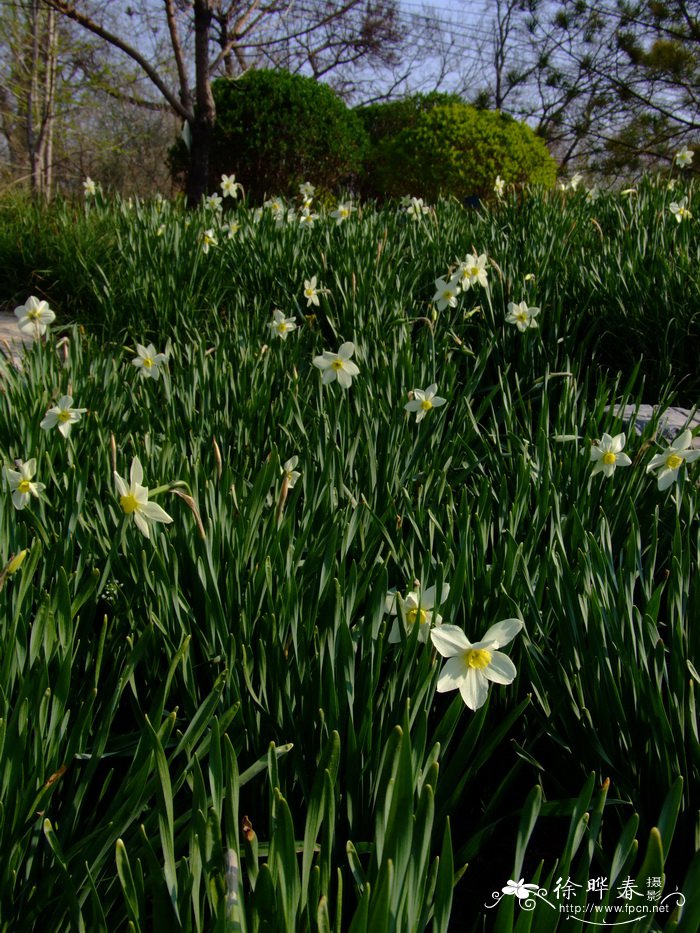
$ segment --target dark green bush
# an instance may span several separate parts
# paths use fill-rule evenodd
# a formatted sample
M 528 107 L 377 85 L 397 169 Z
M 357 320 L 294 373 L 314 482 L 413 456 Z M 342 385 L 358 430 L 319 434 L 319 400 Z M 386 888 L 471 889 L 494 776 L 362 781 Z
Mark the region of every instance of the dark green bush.
M 211 160 L 210 180 L 212 190 L 218 186 L 221 174 L 236 174 L 252 201 L 260 201 L 264 196 L 296 194 L 300 183 L 307 180 L 328 191 L 350 184 L 361 166 L 367 143 L 366 133 L 357 115 L 342 102 L 329 87 L 310 78 L 281 71 L 259 70 L 249 72 L 239 80 L 219 79 L 213 85 L 217 116 Z
M 460 199 L 489 196 L 492 192 L 495 179 L 498 174 L 509 184 L 531 183 L 553 186 L 557 168 L 544 143 L 528 126 L 496 111 L 481 111 L 453 98 L 436 101 L 430 97 L 402 103 L 384 116 L 376 111 L 365 118 L 375 143 L 367 161 L 367 184 L 377 196 L 397 196 L 409 194 L 435 200 L 441 196 L 454 196 Z M 402 129 L 395 129 L 402 117 L 407 119 Z M 383 128 L 389 130 L 382 136 Z

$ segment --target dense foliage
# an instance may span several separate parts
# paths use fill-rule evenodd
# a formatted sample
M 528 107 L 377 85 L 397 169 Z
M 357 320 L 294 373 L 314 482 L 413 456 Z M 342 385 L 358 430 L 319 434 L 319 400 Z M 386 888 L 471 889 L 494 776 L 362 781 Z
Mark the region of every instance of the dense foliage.
M 646 467 L 666 445 L 653 420 L 638 437 L 616 406 L 677 400 L 695 343 L 697 247 L 690 218 L 675 220 L 665 184 L 587 201 L 584 191 L 512 197 L 478 213 L 447 202 L 428 212 L 361 206 L 341 221 L 323 210 L 312 224 L 275 208 L 184 211 L 166 203 L 111 203 L 101 194 L 81 208 L 2 204 L 0 294 L 14 306 L 31 294 L 49 298 L 59 320 L 16 366 L 0 362 L 0 457 L 6 478 L 0 520 L 0 852 L 0 930 L 177 930 L 402 931 L 430 929 L 525 931 L 569 930 L 568 914 L 540 904 L 529 914 L 512 895 L 485 908 L 510 878 L 552 887 L 569 876 L 578 887 L 569 903 L 612 905 L 625 878 L 646 892 L 650 877 L 687 895 L 686 912 L 643 917 L 636 929 L 694 933 L 700 920 L 700 868 L 694 826 L 700 778 L 695 703 L 700 638 L 692 610 L 700 600 L 697 464 L 689 462 L 665 491 Z M 525 627 L 504 649 L 518 670 L 512 684 L 494 683 L 476 711 L 438 685 L 444 663 L 427 634 L 439 611 L 444 626 L 456 625 L 475 643 L 493 623 L 517 618 Z M 149 495 L 173 519 L 141 535 L 135 503 L 120 490 L 138 456 Z M 351 341 L 358 370 L 349 388 L 322 380 L 317 357 Z M 631 465 L 593 476 L 591 456 L 605 434 L 624 433 Z M 44 490 L 16 509 L 8 472 L 33 459 Z M 442 592 L 431 620 L 405 608 L 392 615 L 391 591 Z M 66 394 L 82 412 L 67 437 L 41 422 Z M 440 309 L 436 279 L 450 280 L 466 264 L 480 273 Z M 419 421 L 404 406 L 433 382 L 446 402 Z M 509 304 L 538 308 L 537 328 L 508 322 Z M 610 890 L 590 896 L 587 882 L 604 875 Z
M 217 115 L 211 154 L 211 181 L 214 190 L 222 173 L 235 174 L 253 200 L 260 204 L 265 196 L 292 194 L 307 177 L 313 177 L 315 185 L 334 190 L 351 181 L 360 169 L 366 140 L 362 125 L 354 113 L 337 97 L 329 86 L 304 76 L 274 70 L 253 70 L 236 80 L 220 79 L 212 83 Z
M 442 102 L 425 98 L 418 101 L 416 108 L 406 107 L 398 113 L 387 112 L 387 125 L 405 114 L 408 123 L 396 132 L 385 134 L 375 145 L 370 156 L 369 182 L 378 195 L 400 196 L 408 192 L 433 200 L 441 196 L 453 196 L 459 199 L 490 196 L 495 178 L 499 174 L 506 183 L 553 185 L 556 178 L 557 168 L 544 143 L 527 125 L 499 112 L 480 110 L 457 100 Z M 377 128 L 379 121 L 375 113 L 370 123 Z

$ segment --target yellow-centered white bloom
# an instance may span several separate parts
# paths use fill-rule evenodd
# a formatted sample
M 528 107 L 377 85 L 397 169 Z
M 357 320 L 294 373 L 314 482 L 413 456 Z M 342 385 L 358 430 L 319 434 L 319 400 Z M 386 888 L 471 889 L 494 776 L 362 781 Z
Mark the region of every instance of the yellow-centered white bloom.
M 207 254 L 212 246 L 216 247 L 218 243 L 213 229 L 207 229 L 201 233 L 202 251 Z
M 41 428 L 48 431 L 57 426 L 59 431 L 65 438 L 69 436 L 73 424 L 79 421 L 81 417 L 87 410 L 85 409 L 77 409 L 72 407 L 73 399 L 71 396 L 64 396 L 59 399 L 58 404 L 48 410 L 40 424 Z
M 674 159 L 676 164 L 680 167 L 687 167 L 692 163 L 694 156 L 694 152 L 686 147 L 684 147 L 676 153 Z
M 19 463 L 19 469 L 15 470 L 8 467 L 4 468 L 5 477 L 11 491 L 13 506 L 18 510 L 24 509 L 28 504 L 32 496 L 37 497 L 46 488 L 44 484 L 32 481 L 36 471 L 36 459 L 32 458 L 24 463 Z
M 220 210 L 222 209 L 222 199 L 217 193 L 213 193 L 204 198 L 204 204 L 207 209 Z
M 688 201 L 688 197 L 682 197 L 679 202 L 670 202 L 669 209 L 678 223 L 682 222 L 685 219 L 690 219 L 693 215 L 687 207 Z
M 97 186 L 95 182 L 88 175 L 83 183 L 84 193 L 85 197 L 95 196 L 97 192 Z
M 441 277 L 435 280 L 435 285 L 436 291 L 432 299 L 436 304 L 437 309 L 441 311 L 448 307 L 456 307 L 460 290 L 460 286 L 454 278 L 448 281 L 445 277 Z
M 417 221 L 430 212 L 430 207 L 424 203 L 422 198 L 411 197 L 407 197 L 403 199 L 402 204 L 405 208 L 407 214 L 413 221 Z
M 506 316 L 506 322 L 511 323 L 516 325 L 519 331 L 523 332 L 529 329 L 538 327 L 538 322 L 534 319 L 540 312 L 540 308 L 536 307 L 528 307 L 527 303 L 524 301 L 517 304 L 510 302 L 508 306 L 508 312 Z
M 413 399 L 406 404 L 404 408 L 407 412 L 416 413 L 416 422 L 420 422 L 427 414 L 431 409 L 443 406 L 447 400 L 436 395 L 437 389 L 437 384 L 432 384 L 426 390 L 418 389 L 413 390 Z
M 312 212 L 308 206 L 305 206 L 302 210 L 299 216 L 299 222 L 300 226 L 306 226 L 311 227 L 318 218 L 318 214 Z
M 273 321 L 267 325 L 272 329 L 274 335 L 286 340 L 287 334 L 297 328 L 294 317 L 286 318 L 281 310 L 273 310 Z
M 142 345 L 136 344 L 137 356 L 132 360 L 132 364 L 137 367 L 142 377 L 157 380 L 160 375 L 161 369 L 167 365 L 167 354 L 156 352 L 155 347 L 150 343 L 146 348 Z
M 235 181 L 235 175 L 228 175 L 222 174 L 220 186 L 223 197 L 228 197 L 237 198 L 239 189 L 243 190 L 241 184 Z
M 690 429 L 686 429 L 679 435 L 665 451 L 654 456 L 647 467 L 647 473 L 658 469 L 658 490 L 665 490 L 678 479 L 680 470 L 683 465 L 694 461 L 700 457 L 700 449 L 691 449 L 692 433 Z
M 310 280 L 304 280 L 304 296 L 307 300 L 307 306 L 315 305 L 320 306 L 319 295 L 321 290 L 317 288 L 317 277 L 313 276 Z
M 47 328 L 55 319 L 55 314 L 49 307 L 48 303 L 33 296 L 29 296 L 24 305 L 15 308 L 14 313 L 18 320 L 18 325 L 21 332 L 36 337 L 45 334 Z
M 228 239 L 232 239 L 240 230 L 240 223 L 237 221 L 232 221 L 228 223 L 223 225 L 221 229 L 222 233 L 225 233 Z
M 315 186 L 308 182 L 303 182 L 299 187 L 299 191 L 302 197 L 305 201 L 309 201 L 313 198 L 316 189 Z
M 617 466 L 630 466 L 632 462 L 628 455 L 622 452 L 626 441 L 625 433 L 621 433 L 613 437 L 604 432 L 600 441 L 591 447 L 591 461 L 595 464 L 591 472 L 591 476 L 601 472 L 607 477 L 611 477 Z
M 405 629 L 407 637 L 411 633 L 415 625 L 419 625 L 417 640 L 424 643 L 428 641 L 431 628 L 442 624 L 442 617 L 435 612 L 435 608 L 445 602 L 449 595 L 450 585 L 445 583 L 442 588 L 439 600 L 436 601 L 436 586 L 430 586 L 422 592 L 419 587 L 415 590 L 408 593 L 405 599 L 397 591 L 390 591 L 387 595 L 385 602 L 385 611 L 390 615 L 396 617 L 388 637 L 388 643 L 397 643 L 401 641 L 404 628 L 399 611 L 405 620 Z
M 434 646 L 441 656 L 448 659 L 442 669 L 437 684 L 437 692 L 445 692 L 458 689 L 466 705 L 473 710 L 479 709 L 487 699 L 489 682 L 507 685 L 513 681 L 517 672 L 513 662 L 504 654 L 497 650 L 512 640 L 525 627 L 520 619 L 508 619 L 493 625 L 485 634 L 481 641 L 472 644 L 460 628 L 453 625 L 443 625 L 432 630 L 430 634 Z
M 295 455 L 285 462 L 281 469 L 282 474 L 286 479 L 288 488 L 292 489 L 301 475 L 301 473 L 295 469 L 298 464 L 298 456 Z
M 348 389 L 351 385 L 353 377 L 359 375 L 359 368 L 350 358 L 355 350 L 354 343 L 346 342 L 341 345 L 337 354 L 325 350 L 322 355 L 313 358 L 313 365 L 323 371 L 322 383 L 327 384 L 337 380 L 341 387 Z
M 336 220 L 337 225 L 348 219 L 353 211 L 355 211 L 355 206 L 350 202 L 340 202 L 335 211 L 331 212 L 330 216 Z
M 503 197 L 505 188 L 505 181 L 497 174 L 494 184 L 494 191 L 496 195 L 499 199 Z
M 148 488 L 142 485 L 143 477 L 143 471 L 138 457 L 134 457 L 130 469 L 130 480 L 129 484 L 114 471 L 114 477 L 120 504 L 123 512 L 128 516 L 132 516 L 138 528 L 146 538 L 150 538 L 149 522 L 171 523 L 173 519 L 156 503 L 148 501 Z
M 453 281 L 459 284 L 462 290 L 466 292 L 469 288 L 474 287 L 478 284 L 485 288 L 488 286 L 487 269 L 486 270 L 487 258 L 486 254 L 477 255 L 475 252 L 467 256 L 465 260 L 459 264 L 453 277 Z

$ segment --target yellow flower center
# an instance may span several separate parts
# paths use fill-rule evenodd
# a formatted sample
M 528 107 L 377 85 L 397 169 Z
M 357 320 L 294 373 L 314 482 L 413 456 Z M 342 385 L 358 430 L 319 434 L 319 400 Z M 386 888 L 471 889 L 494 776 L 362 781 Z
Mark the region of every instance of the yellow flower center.
M 666 460 L 666 467 L 671 470 L 678 470 L 683 463 L 683 458 L 675 454 L 670 454 Z
M 522 323 L 527 323 L 528 317 L 527 319 L 527 315 L 523 312 L 520 312 L 517 316 L 517 321 L 521 322 Z
M 150 369 L 154 364 L 154 360 L 153 359 L 149 357 L 145 357 L 143 360 L 143 366 Z
M 129 493 L 120 497 L 120 504 L 125 514 L 131 514 L 138 509 L 138 502 L 133 493 Z
M 602 459 L 603 463 L 607 465 L 616 464 L 616 454 L 610 451 L 604 453 Z
M 426 411 L 430 410 L 433 406 L 431 401 L 427 399 L 425 399 L 421 401 L 421 408 Z
M 31 490 L 31 484 L 28 480 L 24 479 L 20 481 L 20 482 L 17 488 L 20 493 L 25 494 L 29 493 Z
M 425 624 L 428 620 L 427 612 L 423 609 L 414 608 L 406 611 L 406 620 L 411 628 L 417 620 L 421 624 Z
M 29 311 L 27 315 L 29 319 L 33 321 L 36 320 L 40 319 L 40 313 L 37 309 L 33 309 Z
M 58 414 L 58 420 L 63 423 L 70 421 L 71 415 L 70 411 L 62 409 Z
M 463 656 L 467 667 L 478 670 L 482 670 L 490 664 L 492 657 L 491 652 L 486 649 L 468 649 Z
M 339 371 L 343 369 L 343 361 L 339 359 L 338 360 L 334 360 L 332 364 L 332 369 L 336 371 Z
M 277 329 L 280 334 L 281 334 L 286 332 L 287 326 L 285 322 L 281 322 L 277 325 Z

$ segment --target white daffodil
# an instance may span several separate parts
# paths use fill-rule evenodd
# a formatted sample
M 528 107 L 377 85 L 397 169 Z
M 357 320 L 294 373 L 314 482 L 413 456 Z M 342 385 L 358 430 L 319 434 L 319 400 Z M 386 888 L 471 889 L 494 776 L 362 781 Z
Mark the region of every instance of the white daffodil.
M 524 883 L 524 878 L 517 881 L 512 880 L 508 880 L 507 885 L 502 888 L 502 893 L 515 896 L 520 900 L 526 900 L 534 893 L 538 891 L 538 884 Z
M 220 186 L 223 197 L 231 197 L 235 199 L 237 198 L 239 189 L 242 190 L 241 184 L 235 181 L 235 175 L 228 175 L 222 174 Z
M 204 202 L 205 208 L 218 211 L 222 209 L 222 199 L 217 193 L 213 193 L 204 198 Z
M 416 422 L 420 422 L 432 408 L 440 407 L 446 403 L 446 399 L 440 397 L 436 395 L 437 389 L 437 384 L 432 384 L 426 390 L 416 389 L 413 390 L 413 399 L 406 404 L 404 408 L 407 412 L 416 413 Z
M 330 216 L 336 220 L 336 224 L 338 225 L 349 218 L 352 212 L 356 210 L 355 206 L 350 202 L 340 202 L 335 211 L 331 212 Z
M 430 632 L 433 644 L 441 656 L 448 659 L 442 669 L 437 684 L 437 691 L 443 693 L 459 688 L 463 700 L 470 709 L 477 710 L 484 704 L 487 698 L 489 682 L 507 685 L 513 681 L 517 672 L 513 662 L 504 654 L 497 650 L 512 640 L 525 627 L 520 619 L 509 619 L 493 625 L 479 642 L 472 644 L 460 628 L 453 625 L 443 625 Z
M 88 175 L 83 183 L 84 193 L 85 197 L 94 197 L 97 193 L 97 186 L 95 182 Z
M 287 481 L 287 485 L 289 489 L 293 488 L 300 477 L 301 473 L 295 469 L 298 464 L 299 456 L 293 456 L 285 462 L 281 469 L 283 475 Z
M 583 180 L 583 175 L 580 173 L 575 173 L 572 177 L 570 181 L 568 186 L 570 190 L 575 191 L 579 186 Z
M 700 449 L 689 449 L 692 442 L 692 434 L 690 429 L 685 429 L 663 453 L 654 456 L 647 467 L 647 473 L 658 469 L 658 490 L 665 490 L 678 479 L 679 472 L 684 463 L 691 463 L 700 457 Z
M 694 152 L 686 147 L 684 147 L 675 154 L 674 158 L 675 164 L 682 168 L 688 166 L 692 163 L 694 156 Z
M 688 201 L 688 197 L 682 197 L 679 202 L 671 202 L 669 209 L 679 224 L 681 222 L 685 219 L 689 219 L 693 216 L 687 207 Z
M 308 182 L 303 182 L 299 187 L 299 191 L 301 195 L 304 200 L 308 201 L 313 198 L 316 189 L 315 186 Z
M 47 328 L 55 319 L 55 314 L 49 307 L 47 302 L 32 296 L 27 299 L 24 305 L 15 308 L 14 313 L 18 320 L 18 325 L 21 332 L 36 337 L 45 334 Z
M 586 196 L 586 202 L 593 202 L 597 201 L 600 196 L 600 191 L 598 187 L 594 185 L 587 191 Z
M 8 467 L 4 467 L 5 477 L 11 491 L 13 506 L 18 510 L 24 509 L 28 504 L 32 496 L 37 497 L 45 488 L 44 484 L 32 481 L 36 471 L 36 459 L 32 458 L 24 463 L 19 463 L 19 470 L 15 470 Z
M 156 522 L 169 523 L 174 520 L 156 503 L 148 501 L 148 488 L 142 485 L 143 471 L 138 457 L 134 457 L 131 464 L 129 485 L 114 471 L 114 478 L 118 493 L 120 506 L 126 515 L 132 515 L 138 528 L 146 538 L 150 538 L 150 531 L 148 522 Z
M 456 307 L 460 290 L 460 286 L 453 278 L 448 281 L 445 277 L 441 277 L 435 280 L 436 291 L 433 300 L 436 304 L 437 309 L 441 311 L 448 307 Z
M 232 221 L 227 224 L 224 224 L 221 229 L 222 233 L 225 233 L 228 239 L 231 239 L 236 236 L 240 229 L 240 223 L 236 221 Z
M 311 211 L 310 208 L 305 206 L 299 216 L 299 222 L 300 226 L 309 227 L 313 226 L 319 215 Z
M 399 614 L 400 608 L 406 623 L 406 636 L 410 635 L 414 625 L 418 624 L 418 642 L 427 643 L 431 627 L 442 625 L 442 617 L 434 611 L 436 606 L 444 603 L 448 599 L 450 587 L 445 582 L 441 591 L 440 598 L 436 603 L 436 586 L 431 586 L 421 593 L 420 588 L 408 593 L 404 600 L 399 592 L 388 592 L 385 603 L 385 609 L 388 614 L 396 617 L 388 637 L 388 643 L 397 643 L 401 641 L 403 626 Z
M 406 213 L 414 222 L 419 221 L 422 217 L 430 212 L 430 207 L 424 203 L 422 198 L 406 197 L 402 203 L 405 207 Z
M 167 354 L 161 353 L 157 353 L 154 346 L 150 344 L 146 347 L 136 344 L 137 356 L 132 360 L 132 364 L 138 368 L 142 377 L 157 380 L 160 375 L 161 368 L 167 365 Z
M 505 189 L 505 181 L 497 174 L 494 184 L 494 191 L 496 195 L 499 199 L 503 198 Z
M 317 287 L 317 277 L 313 276 L 310 280 L 304 280 L 304 296 L 307 300 L 307 306 L 315 305 L 320 306 L 319 295 L 322 290 Z
M 213 229 L 207 229 L 201 233 L 200 237 L 202 244 L 202 251 L 207 254 L 212 246 L 216 247 L 218 243 Z
M 297 328 L 294 317 L 286 318 L 281 310 L 274 310 L 273 313 L 274 320 L 268 325 L 272 330 L 275 335 L 285 340 L 288 333 Z
M 350 359 L 355 350 L 354 343 L 346 342 L 341 345 L 337 354 L 325 350 L 322 355 L 313 358 L 313 365 L 323 371 L 322 383 L 327 384 L 336 380 L 344 388 L 349 388 L 352 383 L 352 378 L 359 374 L 359 368 Z
M 591 472 L 591 476 L 601 472 L 607 477 L 611 477 L 617 466 L 630 466 L 632 462 L 630 458 L 622 452 L 626 439 L 625 433 L 621 433 L 612 438 L 609 434 L 604 433 L 599 443 L 592 446 L 591 451 L 591 459 L 595 464 Z
M 511 323 L 516 325 L 519 331 L 523 332 L 529 329 L 539 327 L 535 318 L 540 312 L 540 308 L 536 307 L 528 307 L 527 303 L 523 301 L 518 304 L 510 302 L 508 306 L 508 312 L 505 319 L 507 323 Z
M 41 428 L 48 431 L 57 426 L 59 431 L 64 437 L 68 437 L 70 433 L 72 425 L 80 420 L 81 417 L 88 409 L 76 409 L 72 407 L 73 399 L 71 396 L 64 396 L 59 399 L 58 404 L 48 410 L 40 424 Z
M 474 253 L 468 255 L 465 261 L 459 264 L 452 280 L 458 283 L 465 293 L 470 287 L 474 287 L 478 284 L 485 288 L 488 286 L 487 271 L 486 267 L 487 259 L 486 254 L 477 255 Z

